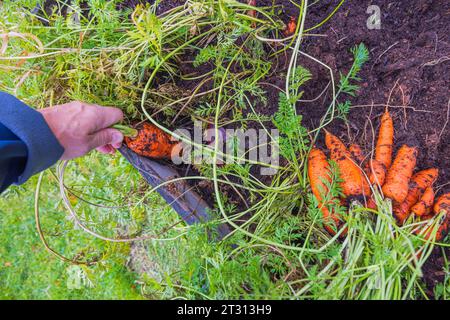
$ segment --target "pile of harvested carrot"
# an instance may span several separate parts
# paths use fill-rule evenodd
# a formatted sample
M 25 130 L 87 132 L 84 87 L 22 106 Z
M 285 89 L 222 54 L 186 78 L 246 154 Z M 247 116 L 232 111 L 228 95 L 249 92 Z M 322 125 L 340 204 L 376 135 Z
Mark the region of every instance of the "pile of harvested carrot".
M 297 20 L 296 18 L 291 16 L 289 21 L 286 24 L 282 32 L 287 37 L 294 35 L 297 28 Z M 252 9 L 251 9 L 247 11 L 247 15 L 253 18 L 256 18 L 257 14 L 256 10 Z M 255 7 L 257 6 L 257 1 L 255 0 L 247 0 L 247 4 L 250 6 Z M 253 21 L 251 25 L 254 28 L 256 28 L 256 23 Z
M 316 147 L 311 150 L 308 161 L 308 173 L 312 191 L 318 202 L 323 215 L 325 228 L 332 234 L 336 234 L 343 224 L 343 218 L 336 212 L 332 212 L 330 204 L 337 200 L 343 203 L 356 199 L 362 202 L 368 208 L 376 210 L 376 205 L 372 195 L 372 188 L 381 187 L 383 196 L 392 200 L 394 215 L 398 224 L 402 225 L 412 214 L 421 221 L 427 220 L 438 214 L 445 212 L 436 235 L 436 241 L 442 240 L 449 231 L 450 221 L 450 193 L 444 194 L 435 201 L 435 195 L 433 185 L 438 176 L 438 169 L 432 168 L 414 173 L 418 151 L 415 147 L 405 145 L 401 146 L 393 161 L 394 127 L 390 113 L 386 110 L 382 117 L 375 152 L 374 158 L 366 160 L 360 147 L 354 143 L 347 148 L 341 140 L 326 130 L 325 142 L 330 153 L 330 157 L 337 165 L 341 181 L 339 182 L 344 199 L 330 199 L 328 187 L 332 181 L 331 168 L 325 153 Z M 423 227 L 429 229 L 421 230 L 421 234 L 428 240 L 431 233 L 430 227 Z

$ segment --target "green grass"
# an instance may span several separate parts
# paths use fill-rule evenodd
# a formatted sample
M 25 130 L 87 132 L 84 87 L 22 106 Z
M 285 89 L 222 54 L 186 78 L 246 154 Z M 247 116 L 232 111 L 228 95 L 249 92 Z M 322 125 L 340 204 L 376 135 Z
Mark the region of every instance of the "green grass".
M 0 201 L 0 283 L 2 288 L 0 298 L 5 299 L 133 299 L 140 298 L 139 289 L 135 282 L 136 276 L 125 267 L 125 262 L 128 256 L 129 248 L 125 245 L 117 246 L 93 239 L 76 229 L 64 213 L 57 186 L 51 178 L 42 187 L 41 211 L 43 228 L 52 248 L 68 256 L 83 254 L 91 256 L 105 256 L 100 264 L 89 268 L 69 265 L 55 258 L 46 251 L 38 236 L 34 216 L 34 191 L 38 177 L 34 177 L 24 185 L 12 187 L 3 194 Z M 114 176 L 119 177 L 131 169 L 124 161 L 117 158 L 109 159 L 95 153 L 79 161 L 89 164 L 89 173 L 75 175 L 80 186 L 85 185 L 82 192 L 89 192 L 97 181 L 89 181 L 88 174 L 94 171 L 103 173 L 111 178 L 101 184 L 97 184 L 98 188 L 104 188 L 104 193 L 96 188 L 96 195 L 100 197 L 116 197 L 123 196 L 123 192 L 117 184 L 115 189 L 107 188 L 107 184 Z M 86 208 L 85 213 L 98 215 L 100 212 Z M 156 202 L 163 208 L 161 201 L 156 198 Z M 119 216 L 125 213 L 115 212 Z

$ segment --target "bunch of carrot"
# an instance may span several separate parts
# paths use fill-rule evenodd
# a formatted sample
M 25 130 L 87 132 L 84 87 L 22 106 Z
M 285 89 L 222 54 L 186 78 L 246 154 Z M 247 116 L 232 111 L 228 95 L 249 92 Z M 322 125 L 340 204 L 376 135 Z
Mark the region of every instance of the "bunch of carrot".
M 436 237 L 437 242 L 442 240 L 449 231 L 450 221 L 450 193 L 444 194 L 434 204 L 435 196 L 433 185 L 438 176 L 438 169 L 432 168 L 414 173 L 418 152 L 417 148 L 406 145 L 400 147 L 394 160 L 392 160 L 394 137 L 394 125 L 390 113 L 386 110 L 382 117 L 375 152 L 375 157 L 366 161 L 361 148 L 355 144 L 351 145 L 347 148 L 340 139 L 327 131 L 325 139 L 326 145 L 330 152 L 330 157 L 336 164 L 341 177 L 340 187 L 345 198 L 340 201 L 358 198 L 364 200 L 366 207 L 376 210 L 376 205 L 371 195 L 371 185 L 377 185 L 381 187 L 384 197 L 392 199 L 393 205 L 393 213 L 399 225 L 402 225 L 412 213 L 420 220 L 427 220 L 440 213 L 445 212 L 444 218 L 441 222 Z M 319 203 L 324 219 L 325 228 L 334 235 L 343 223 L 342 217 L 335 212 L 330 212 L 329 202 L 336 199 L 324 200 L 329 191 L 327 186 L 331 185 L 331 168 L 324 152 L 314 147 L 310 153 L 308 161 L 308 173 L 312 191 Z M 422 233 L 428 238 L 432 230 L 426 230 Z

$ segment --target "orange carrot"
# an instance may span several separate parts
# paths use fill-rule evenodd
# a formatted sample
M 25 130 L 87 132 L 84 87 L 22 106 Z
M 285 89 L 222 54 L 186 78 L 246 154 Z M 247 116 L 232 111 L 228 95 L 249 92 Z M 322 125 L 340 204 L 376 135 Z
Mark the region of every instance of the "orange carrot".
M 369 180 L 372 185 L 375 184 L 381 186 L 384 184 L 386 176 L 386 172 L 385 165 L 382 163 L 374 159 L 372 159 L 369 163 L 368 167 L 369 175 Z
M 326 131 L 326 144 L 331 154 L 331 159 L 335 161 L 339 169 L 341 181 L 342 179 L 341 185 L 344 195 L 349 196 L 357 196 L 361 195 L 370 196 L 370 187 L 361 170 L 351 159 L 350 153 L 340 139 Z
M 330 167 L 325 154 L 319 149 L 313 147 L 308 157 L 308 175 L 312 191 L 318 202 L 324 218 L 324 226 L 330 234 L 334 235 L 343 223 L 338 215 L 329 211 L 326 205 L 334 200 L 332 199 L 327 199 L 328 190 L 327 183 L 331 183 L 331 174 Z
M 431 212 L 433 204 L 435 198 L 435 194 L 433 189 L 430 185 L 425 191 L 420 199 L 411 209 L 411 214 L 413 214 L 416 216 L 422 217 L 427 215 Z
M 375 151 L 375 159 L 384 165 L 387 171 L 390 168 L 392 160 L 392 156 L 394 137 L 394 130 L 393 121 L 387 109 L 382 117 L 377 141 Z
M 377 210 L 378 208 L 378 207 L 374 199 L 372 198 L 374 197 L 369 197 L 366 204 L 366 208 L 372 209 L 373 210 Z
M 450 193 L 447 193 L 438 198 L 438 199 L 434 205 L 434 214 L 437 215 L 441 213 L 441 212 L 445 212 L 445 214 L 440 222 L 440 226 L 436 232 L 436 236 L 435 241 L 439 241 L 443 240 L 448 233 L 450 228 Z M 432 230 L 430 225 L 424 233 L 425 235 L 425 239 L 429 240 Z
M 441 213 L 443 211 L 450 213 L 450 193 L 446 193 L 438 198 L 433 207 L 434 213 L 437 214 Z
M 355 160 L 361 167 L 363 163 L 365 159 L 364 160 L 364 155 L 361 148 L 358 144 L 351 144 L 348 149 L 354 160 Z
M 144 123 L 137 127 L 138 131 L 138 135 L 135 137 L 125 137 L 125 142 L 129 149 L 142 156 L 159 159 L 170 159 L 174 148 L 179 143 L 171 141 L 171 136 L 152 124 L 148 123 Z
M 284 35 L 286 36 L 290 36 L 294 34 L 296 30 L 297 26 L 297 22 L 296 18 L 291 16 L 290 19 L 285 28 L 283 31 Z
M 385 197 L 391 198 L 393 200 L 399 203 L 401 203 L 405 200 L 408 193 L 408 186 L 414 169 L 416 164 L 417 153 L 417 149 L 414 147 L 410 147 L 406 145 L 403 145 L 398 152 L 396 157 L 392 165 L 388 171 L 386 177 L 386 181 L 382 188 Z
M 434 212 L 436 215 L 441 213 L 443 211 L 445 212 L 445 216 L 437 232 L 436 241 L 440 241 L 444 239 L 447 234 L 448 234 L 450 225 L 450 193 L 449 193 L 442 195 L 437 201 L 434 206 Z
M 370 184 L 377 184 L 381 186 L 384 184 L 386 174 L 386 170 L 384 164 L 374 159 L 370 160 L 366 164 L 362 164 L 366 161 L 362 150 L 358 144 L 352 144 L 349 146 L 349 150 L 352 156 L 366 173 L 369 177 Z
M 423 194 L 425 190 L 433 184 L 437 178 L 438 174 L 438 170 L 434 168 L 430 168 L 419 172 L 414 175 L 411 180 L 409 184 L 409 188 L 405 200 L 401 203 L 394 203 L 394 209 L 393 207 L 394 214 L 399 224 L 403 224 L 410 214 L 410 210 L 413 205 L 417 203 L 417 202 Z

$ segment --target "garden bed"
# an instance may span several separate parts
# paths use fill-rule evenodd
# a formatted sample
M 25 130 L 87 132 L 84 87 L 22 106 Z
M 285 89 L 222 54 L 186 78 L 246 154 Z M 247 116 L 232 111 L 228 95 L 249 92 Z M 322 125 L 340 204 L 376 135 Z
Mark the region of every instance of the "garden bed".
M 337 120 L 330 125 L 330 129 L 351 136 L 351 140 L 369 149 L 373 138 L 369 122 L 376 128 L 378 118 L 382 113 L 386 105 L 391 106 L 397 123 L 396 130 L 396 147 L 408 142 L 420 147 L 419 158 L 419 169 L 434 167 L 441 169 L 438 185 L 444 185 L 443 192 L 449 189 L 447 183 L 450 179 L 450 147 L 447 142 L 450 138 L 450 131 L 447 127 L 449 116 L 449 104 L 446 85 L 449 81 L 448 66 L 450 45 L 444 36 L 450 32 L 450 4 L 438 1 L 416 0 L 409 3 L 392 2 L 386 1 L 380 3 L 382 14 L 382 26 L 380 30 L 368 30 L 366 25 L 369 15 L 365 10 L 371 5 L 370 1 L 356 4 L 344 3 L 329 23 L 315 30 L 320 36 L 307 37 L 304 44 L 304 50 L 332 67 L 337 76 L 338 70 L 347 70 L 351 65 L 353 59 L 348 49 L 361 42 L 367 45 L 370 51 L 371 60 L 361 73 L 362 83 L 357 95 L 352 100 L 353 107 L 349 115 L 349 121 Z M 310 70 L 313 76 L 304 95 L 305 100 L 318 97 L 329 81 L 329 75 L 323 68 L 305 58 L 301 63 Z M 304 116 L 304 125 L 311 129 L 316 128 L 325 112 L 330 100 L 330 96 L 326 94 L 314 103 L 298 105 L 298 112 Z M 323 20 L 341 1 L 333 1 L 329 3 L 313 5 L 308 13 L 307 26 L 312 26 Z M 291 17 L 299 16 L 298 8 L 289 1 L 259 0 L 256 5 L 270 7 L 273 3 L 281 6 L 281 19 L 287 23 Z M 255 110 L 261 114 L 272 115 L 277 111 L 278 93 L 275 87 L 265 87 L 268 100 L 267 105 L 255 104 Z M 287 57 L 280 57 L 272 76 L 263 80 L 283 88 Z M 185 3 L 181 1 L 162 1 L 159 7 L 158 14 Z M 123 6 L 131 8 L 148 1 L 131 0 L 123 2 Z M 180 87 L 191 91 L 196 82 L 179 82 Z M 196 68 L 189 66 L 181 66 L 186 73 Z M 204 70 L 197 71 L 200 75 Z
M 382 30 L 368 30 L 366 24 L 369 15 L 365 10 L 371 5 L 370 1 L 356 4 L 344 3 L 330 23 L 316 30 L 315 32 L 326 36 L 307 38 L 304 45 L 306 52 L 315 56 L 334 67 L 334 72 L 348 68 L 351 64 L 351 55 L 348 49 L 358 43 L 365 42 L 371 53 L 371 59 L 367 68 L 362 71 L 363 84 L 353 100 L 356 109 L 350 113 L 350 130 L 353 135 L 358 136 L 366 125 L 368 116 L 373 120 L 380 115 L 397 80 L 403 90 L 403 95 L 398 88 L 394 91 L 389 105 L 396 107 L 398 117 L 402 122 L 397 129 L 399 138 L 396 143 L 398 147 L 407 139 L 413 139 L 421 148 L 420 158 L 421 168 L 436 167 L 442 170 L 438 181 L 445 185 L 449 179 L 450 153 L 446 142 L 450 137 L 450 132 L 446 126 L 448 115 L 447 85 L 450 76 L 447 72 L 450 47 L 445 35 L 450 32 L 449 3 L 426 0 L 416 0 L 408 3 L 383 1 L 379 4 L 382 11 Z M 329 82 L 326 71 L 305 59 L 304 63 L 312 72 L 314 82 L 310 82 L 304 99 L 317 97 Z M 326 110 L 326 95 L 322 101 L 310 106 L 300 107 L 298 111 L 308 119 L 305 125 L 315 129 Z M 312 6 L 308 18 L 307 25 L 314 25 L 323 20 L 340 1 L 332 1 L 329 3 Z M 298 16 L 298 9 L 290 1 L 276 0 L 275 4 L 282 5 L 282 19 L 288 23 L 290 16 Z M 257 111 L 271 115 L 275 112 L 278 101 L 278 95 L 268 91 L 269 102 L 267 107 L 256 106 Z M 181 0 L 161 3 L 158 12 L 162 13 L 185 2 Z M 347 126 L 342 122 L 336 121 L 331 127 L 341 132 L 347 131 Z M 280 75 L 266 79 L 279 86 L 283 86 L 284 78 Z M 132 0 L 123 2 L 128 8 L 147 1 Z M 372 140 L 368 131 L 362 139 L 356 140 L 363 145 Z M 257 1 L 258 6 L 271 6 L 273 1 L 269 0 Z M 282 65 L 273 72 L 285 72 L 286 68 Z M 188 83 L 185 89 L 192 89 Z
M 361 42 L 368 46 L 371 58 L 361 74 L 362 83 L 357 95 L 351 101 L 353 106 L 349 114 L 348 121 L 336 120 L 329 126 L 329 130 L 342 133 L 369 150 L 374 138 L 372 131 L 378 124 L 377 120 L 381 115 L 387 105 L 389 105 L 396 121 L 396 148 L 407 142 L 419 147 L 419 169 L 435 167 L 440 169 L 440 175 L 437 183 L 442 192 L 448 192 L 450 176 L 450 132 L 448 124 L 450 103 L 448 95 L 450 43 L 446 39 L 446 35 L 450 33 L 450 5 L 444 1 L 417 0 L 409 2 L 399 2 L 383 1 L 378 3 L 382 12 L 380 30 L 369 30 L 366 25 L 369 15 L 366 10 L 372 3 L 368 1 L 355 3 L 345 2 L 330 22 L 314 31 L 321 36 L 307 37 L 302 48 L 309 54 L 331 66 L 336 75 L 339 70 L 347 70 L 351 65 L 353 59 L 348 49 Z M 325 94 L 313 103 L 298 104 L 297 112 L 303 116 L 305 126 L 311 129 L 318 127 L 331 99 L 329 95 Z M 315 99 L 329 83 L 329 75 L 326 69 L 305 58 L 300 63 L 310 70 L 313 76 L 305 92 L 304 99 Z M 430 289 L 445 279 L 442 270 L 444 263 L 443 251 L 436 247 L 435 252 L 425 267 L 424 278 Z M 312 26 L 320 22 L 338 5 L 340 1 L 331 1 L 330 3 L 314 5 L 308 13 L 307 26 Z M 298 17 L 299 9 L 289 1 L 257 0 L 257 6 L 281 5 L 281 18 L 287 23 L 291 17 Z M 268 100 L 267 105 L 255 104 L 255 111 L 270 116 L 276 112 L 278 101 L 278 90 L 271 86 L 265 87 Z M 279 57 L 272 75 L 263 80 L 283 88 L 287 67 L 288 56 Z M 213 205 L 213 187 L 204 183 L 196 190 Z M 178 5 L 184 1 L 174 1 L 169 4 L 163 1 L 160 6 L 160 13 Z M 242 207 L 242 200 L 231 191 L 227 192 L 236 205 Z M 193 85 L 181 83 L 181 87 L 191 90 Z M 138 1 L 127 1 L 126 5 L 135 6 Z M 445 248 L 447 259 L 450 258 L 450 250 Z M 318 142 L 324 146 L 323 138 Z

